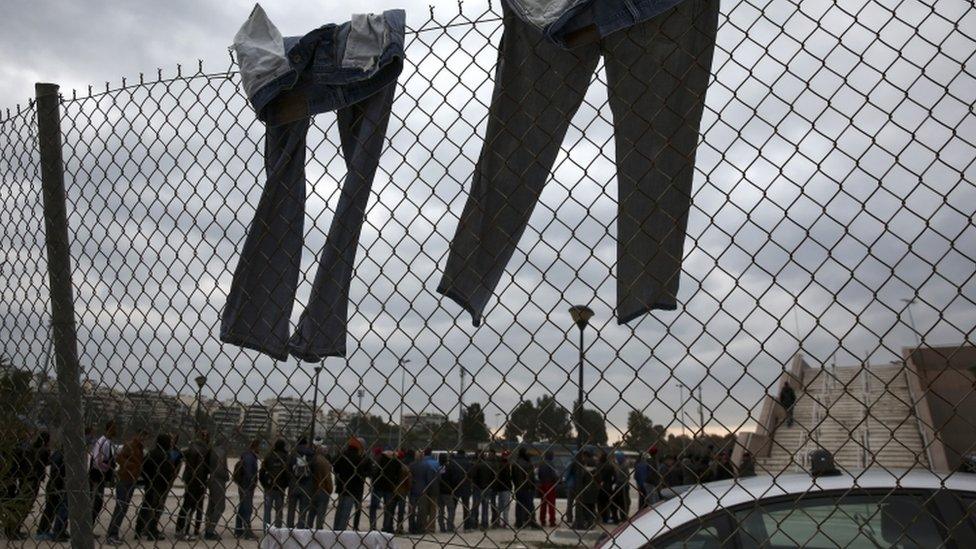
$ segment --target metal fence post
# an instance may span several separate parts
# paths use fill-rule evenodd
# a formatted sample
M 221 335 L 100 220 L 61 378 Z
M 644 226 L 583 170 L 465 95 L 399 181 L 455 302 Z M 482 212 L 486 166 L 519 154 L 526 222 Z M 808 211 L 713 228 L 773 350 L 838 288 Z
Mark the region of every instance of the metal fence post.
M 63 168 L 58 85 L 49 83 L 36 83 L 35 88 L 39 147 L 51 307 L 53 348 L 55 352 L 59 398 L 61 406 L 60 425 L 66 471 L 66 486 L 72 547 L 76 549 L 88 549 L 93 547 L 91 499 L 89 494 L 87 453 L 84 440 L 81 387 L 72 289 L 70 256 Z

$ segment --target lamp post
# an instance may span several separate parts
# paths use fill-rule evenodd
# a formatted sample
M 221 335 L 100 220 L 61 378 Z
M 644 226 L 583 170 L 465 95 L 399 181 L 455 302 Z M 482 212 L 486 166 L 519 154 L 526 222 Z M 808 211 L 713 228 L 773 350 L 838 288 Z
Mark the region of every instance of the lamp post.
M 401 370 L 401 385 L 399 409 L 398 442 L 398 449 L 403 449 L 403 428 L 404 418 L 403 409 L 405 398 L 405 380 L 406 364 L 410 363 L 410 359 L 405 358 L 401 358 L 397 361 Z
M 202 396 L 202 390 L 207 380 L 206 376 L 202 375 L 198 375 L 194 380 L 198 388 L 197 390 L 196 401 L 197 402 L 196 411 L 195 423 L 198 430 L 201 428 L 202 424 L 201 418 Z
M 580 305 L 570 307 L 569 311 L 573 321 L 579 329 L 579 353 L 578 376 L 578 389 L 577 402 L 574 411 L 574 421 L 577 434 L 577 451 L 581 450 L 583 445 L 584 437 L 582 425 L 583 404 L 584 394 L 584 366 L 585 360 L 584 331 L 590 320 L 594 314 L 593 310 L 586 306 Z
M 312 444 L 315 444 L 315 432 L 318 407 L 319 376 L 323 366 L 316 366 L 314 369 L 314 378 L 312 415 L 310 425 L 310 435 L 309 437 Z
M 460 372 L 459 408 L 458 425 L 458 437 L 456 449 L 460 449 L 463 443 L 463 423 L 465 410 L 464 405 L 465 380 L 466 372 L 465 368 L 459 364 Z

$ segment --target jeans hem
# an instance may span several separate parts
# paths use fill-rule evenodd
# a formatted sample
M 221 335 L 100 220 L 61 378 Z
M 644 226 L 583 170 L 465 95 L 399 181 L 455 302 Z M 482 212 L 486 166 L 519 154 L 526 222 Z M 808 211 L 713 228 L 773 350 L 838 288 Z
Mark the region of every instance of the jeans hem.
M 481 314 L 475 310 L 468 300 L 459 293 L 442 284 L 438 287 L 436 291 L 441 294 L 450 299 L 460 306 L 471 315 L 473 327 L 480 327 L 481 323 Z
M 672 302 L 658 302 L 625 314 L 618 314 L 618 325 L 624 325 L 639 317 L 649 313 L 654 310 L 673 311 L 677 309 L 677 304 Z
M 288 350 L 284 347 L 272 349 L 263 343 L 245 336 L 222 332 L 219 337 L 220 341 L 229 344 L 253 350 L 258 351 L 280 361 L 286 361 L 289 357 Z
M 346 357 L 346 349 L 333 349 L 317 351 L 301 350 L 290 346 L 288 350 L 290 355 L 305 362 L 314 363 L 320 362 L 329 357 Z

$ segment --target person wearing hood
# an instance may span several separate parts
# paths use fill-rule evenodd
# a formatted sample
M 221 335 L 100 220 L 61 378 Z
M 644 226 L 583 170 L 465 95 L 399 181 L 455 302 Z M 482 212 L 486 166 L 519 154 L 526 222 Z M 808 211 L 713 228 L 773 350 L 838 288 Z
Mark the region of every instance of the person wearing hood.
M 515 528 L 520 528 L 538 527 L 534 519 L 534 497 L 536 490 L 536 481 L 533 467 L 526 448 L 521 446 L 518 450 L 516 459 L 510 465 L 515 502 Z
M 356 508 L 361 507 L 365 486 L 365 481 L 368 474 L 368 464 L 363 455 L 364 446 L 361 440 L 354 437 L 349 442 L 344 452 L 336 458 L 333 468 L 338 499 L 334 520 L 333 531 L 345 531 Z
M 600 495 L 600 487 L 597 472 L 597 465 L 591 449 L 585 448 L 577 454 L 577 459 L 573 464 L 576 487 L 575 506 L 573 528 L 580 530 L 587 530 L 593 527 L 598 516 L 598 503 Z
M 476 461 L 471 470 L 471 480 L 473 493 L 472 508 L 473 521 L 475 528 L 479 528 L 479 517 L 481 530 L 486 531 L 497 513 L 493 488 L 495 481 L 495 474 L 485 453 L 481 452 L 477 457 Z
M 409 465 L 413 459 L 413 452 L 408 449 L 398 449 L 396 456 L 396 461 L 399 466 L 400 471 L 399 482 L 395 487 L 394 494 L 394 504 L 396 512 L 396 534 L 401 535 L 405 533 L 404 527 L 405 517 L 409 516 L 407 512 L 407 501 L 411 492 L 412 480 Z
M 379 525 L 385 533 L 393 533 L 394 493 L 401 480 L 401 467 L 391 452 L 385 452 L 377 446 L 374 450 L 374 459 L 372 475 L 371 492 L 369 511 L 369 520 L 370 530 L 376 530 Z M 382 526 L 378 522 L 378 513 L 382 508 Z
M 50 455 L 48 479 L 45 488 L 45 501 L 42 513 L 39 519 L 36 540 L 41 541 L 68 541 L 64 531 L 67 519 L 67 504 L 65 496 L 65 481 L 66 475 L 63 454 L 61 448 L 56 448 Z
M 501 453 L 499 462 L 496 464 L 497 468 L 496 485 L 496 493 L 498 512 L 498 516 L 494 523 L 495 527 L 502 527 L 507 528 L 510 526 L 509 517 L 509 511 L 513 496 L 512 464 L 510 462 L 510 452 L 506 450 Z
M 448 460 L 447 473 L 450 479 L 449 484 L 454 487 L 450 495 L 449 510 L 449 519 L 452 525 L 455 519 L 457 506 L 460 502 L 462 513 L 461 522 L 463 530 L 470 530 L 476 527 L 472 522 L 470 503 L 472 488 L 470 474 L 470 464 L 463 449 L 458 449 L 452 459 Z
M 251 521 L 253 510 L 254 493 L 258 482 L 259 460 L 258 453 L 261 444 L 258 439 L 254 439 L 240 457 L 234 468 L 233 480 L 238 490 L 238 506 L 236 512 L 234 535 L 239 539 L 257 539 L 251 530 Z
M 172 439 L 169 433 L 159 433 L 156 438 L 155 445 L 146 456 L 143 462 L 142 475 L 145 488 L 142 503 L 138 512 L 135 530 L 137 539 L 144 538 L 151 541 L 156 541 L 165 539 L 158 527 L 160 516 L 165 504 L 166 497 L 171 485 L 171 480 L 176 474 L 174 470 L 175 466 L 171 458 Z
M 312 503 L 306 523 L 309 528 L 323 529 L 330 499 L 334 490 L 332 465 L 325 447 L 317 445 L 314 449 L 315 453 L 312 464 L 315 491 L 312 497 Z
M 613 487 L 613 491 L 611 495 L 611 517 L 615 524 L 620 524 L 628 519 L 631 504 L 630 487 L 630 480 L 631 472 L 628 466 L 626 457 L 623 452 L 618 450 L 614 455 L 615 461 Z
M 285 441 L 279 437 L 263 460 L 259 473 L 259 481 L 264 491 L 264 530 L 272 525 L 277 528 L 282 527 L 282 510 L 284 506 L 285 494 L 289 485 L 288 454 Z M 272 523 L 272 512 L 274 512 L 274 518 Z
M 209 540 L 220 540 L 221 536 L 216 529 L 226 507 L 226 489 L 230 479 L 226 443 L 222 436 L 218 436 L 217 444 L 211 449 L 209 466 L 211 473 L 207 484 L 208 496 L 206 511 L 204 539 Z
M 634 470 L 634 479 L 637 486 L 639 497 L 639 508 L 644 508 L 652 505 L 658 501 L 659 497 L 659 486 L 661 479 L 660 470 L 656 460 L 657 448 L 652 446 L 646 454 L 642 454 Z
M 309 445 L 306 437 L 301 437 L 298 442 L 293 452 L 289 457 L 289 482 L 287 496 L 287 512 L 286 527 L 304 529 L 315 490 L 314 474 L 312 464 L 314 457 L 314 449 Z M 298 515 L 296 524 L 296 511 Z
M 211 475 L 212 455 L 209 433 L 205 430 L 199 430 L 196 439 L 183 451 L 184 461 L 183 479 L 185 488 L 177 520 L 176 528 L 178 540 L 189 541 L 194 540 L 201 526 L 199 518 L 202 514 L 203 505 L 208 483 Z M 194 522 L 194 516 L 198 516 L 191 535 L 191 522 Z
M 546 527 L 548 515 L 548 526 L 552 528 L 556 527 L 556 488 L 558 483 L 559 477 L 553 464 L 554 458 L 554 454 L 552 450 L 547 450 L 543 456 L 543 460 L 539 465 L 537 469 L 537 476 L 539 484 L 540 502 L 539 524 Z
M 410 531 L 414 534 L 430 533 L 434 531 L 436 516 L 436 502 L 438 498 L 440 485 L 438 461 L 433 457 L 431 449 L 427 448 L 422 455 L 418 453 L 414 462 L 410 464 L 411 483 L 409 512 L 410 516 Z

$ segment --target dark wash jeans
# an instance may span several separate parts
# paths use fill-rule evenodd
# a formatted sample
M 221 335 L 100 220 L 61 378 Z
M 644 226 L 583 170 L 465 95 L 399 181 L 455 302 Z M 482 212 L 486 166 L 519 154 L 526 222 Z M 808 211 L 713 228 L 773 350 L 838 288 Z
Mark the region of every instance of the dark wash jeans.
M 349 288 L 372 182 L 378 165 L 391 110 L 397 78 L 403 69 L 405 15 L 402 9 L 385 11 L 386 44 L 370 70 L 345 67 L 341 61 L 349 43 L 350 23 L 325 25 L 300 37 L 289 37 L 284 40 L 290 71 L 257 91 L 249 98 L 259 117 L 268 126 L 265 141 L 265 171 L 268 179 L 241 254 L 222 316 L 221 341 L 260 351 L 282 361 L 292 356 L 315 363 L 329 356 L 344 356 Z M 290 318 L 300 273 L 306 192 L 305 170 L 307 133 L 312 115 L 336 110 L 341 144 L 347 172 L 308 303 L 294 334 L 289 338 Z
M 666 12 L 595 42 L 567 51 L 546 40 L 540 31 L 518 18 L 505 3 L 504 27 L 487 130 L 468 199 L 451 245 L 444 276 L 437 290 L 468 310 L 475 326 L 480 325 L 483 312 L 517 246 L 549 175 L 572 117 L 581 104 L 601 55 L 605 62 L 610 107 L 614 118 L 618 188 L 617 255 L 617 318 L 621 325 L 653 309 L 675 310 L 699 132 L 717 30 L 719 0 L 686 0 Z
M 337 117 L 342 149 L 348 170 L 313 284 L 311 296 L 294 334 L 289 338 L 289 325 L 299 277 L 303 242 L 306 190 L 306 136 L 310 121 L 308 117 L 266 129 L 265 162 L 268 179 L 242 251 L 223 313 L 220 339 L 225 342 L 261 351 L 279 360 L 286 360 L 289 354 L 307 361 L 317 362 L 328 356 L 345 356 L 348 295 L 362 226 L 373 180 L 379 161 L 394 98 L 395 83 L 391 83 L 367 98 L 337 110 Z

